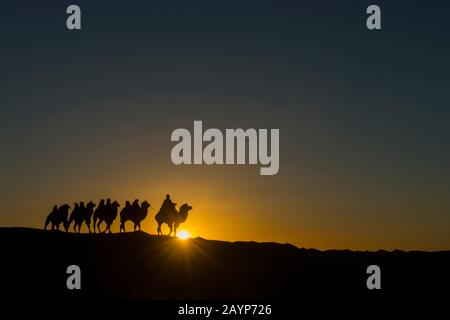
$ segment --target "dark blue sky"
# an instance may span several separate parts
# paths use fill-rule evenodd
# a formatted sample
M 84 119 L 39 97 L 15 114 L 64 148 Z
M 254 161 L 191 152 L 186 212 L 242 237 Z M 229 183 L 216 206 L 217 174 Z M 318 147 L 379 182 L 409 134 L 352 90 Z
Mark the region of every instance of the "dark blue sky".
M 301 245 L 326 248 L 335 247 L 368 248 L 391 247 L 436 249 L 449 247 L 450 209 L 450 126 L 450 36 L 449 3 L 442 1 L 209 1 L 25 1 L 16 1 L 0 5 L 3 15 L 0 21 L 0 147 L 0 223 L 4 225 L 25 225 L 38 226 L 52 204 L 113 196 L 121 200 L 138 196 L 156 203 L 168 191 L 196 204 L 198 215 L 192 222 L 194 233 L 213 238 L 289 241 Z M 280 128 L 280 172 L 277 176 L 261 178 L 255 167 L 176 167 L 170 163 L 170 132 L 179 127 L 192 128 L 193 120 L 203 120 L 205 127 Z M 82 31 L 70 32 L 65 27 L 65 7 L 77 3 L 82 8 Z M 382 31 L 367 31 L 365 9 L 370 4 L 379 4 L 382 10 Z M 256 217 L 262 221 L 250 230 L 235 227 L 234 223 L 251 223 Z M 277 221 L 277 232 L 269 226 Z

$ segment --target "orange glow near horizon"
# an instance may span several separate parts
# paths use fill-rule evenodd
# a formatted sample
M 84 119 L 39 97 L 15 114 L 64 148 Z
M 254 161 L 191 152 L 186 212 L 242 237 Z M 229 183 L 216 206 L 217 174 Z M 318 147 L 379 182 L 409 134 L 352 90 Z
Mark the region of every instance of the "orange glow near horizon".
M 186 202 L 193 207 L 188 216 L 187 220 L 180 225 L 179 232 L 189 229 L 189 238 L 199 237 L 212 240 L 292 243 L 299 247 L 327 249 L 377 250 L 381 249 L 430 250 L 445 249 L 445 244 L 439 236 L 444 234 L 445 222 L 440 230 L 432 224 L 433 230 L 429 232 L 421 225 L 414 224 L 414 220 L 409 221 L 406 230 L 402 220 L 389 219 L 389 229 L 396 229 L 395 233 L 386 231 L 386 215 L 395 216 L 409 199 L 395 198 L 396 206 L 382 208 L 370 199 L 362 196 L 357 199 L 343 190 L 333 190 L 329 193 L 323 190 L 305 189 L 295 199 L 290 192 L 284 192 L 282 186 L 286 183 L 282 174 L 268 180 L 254 175 L 254 171 L 247 168 L 194 168 L 178 168 L 178 175 L 162 170 L 154 174 L 143 172 L 137 180 L 131 179 L 118 185 L 101 183 L 94 188 L 64 189 L 57 197 L 49 193 L 45 199 L 37 198 L 26 202 L 14 201 L 2 203 L 5 212 L 17 212 L 13 219 L 5 220 L 4 225 L 37 227 L 42 229 L 42 222 L 54 204 L 69 203 L 72 207 L 74 202 L 91 200 L 97 203 L 102 198 L 109 197 L 120 202 L 122 210 L 125 201 L 137 199 L 141 202 L 146 200 L 153 206 L 149 210 L 146 219 L 142 221 L 142 231 L 155 235 L 157 231 L 157 224 L 154 218 L 164 200 L 166 193 L 170 194 L 178 209 Z M 422 212 L 428 212 L 430 208 L 417 202 L 416 208 L 408 210 L 408 214 L 418 216 Z M 422 235 L 426 242 L 417 243 L 410 235 L 411 231 Z M 111 232 L 119 232 L 119 218 L 112 225 Z M 129 220 L 126 224 L 126 232 L 133 232 L 133 223 Z M 239 183 L 229 172 L 239 171 Z M 168 234 L 169 228 L 164 224 L 162 228 L 164 234 Z M 81 232 L 87 232 L 87 227 L 83 225 Z M 291 185 L 291 190 L 296 189 L 297 185 Z M 293 184 L 297 180 L 290 180 Z

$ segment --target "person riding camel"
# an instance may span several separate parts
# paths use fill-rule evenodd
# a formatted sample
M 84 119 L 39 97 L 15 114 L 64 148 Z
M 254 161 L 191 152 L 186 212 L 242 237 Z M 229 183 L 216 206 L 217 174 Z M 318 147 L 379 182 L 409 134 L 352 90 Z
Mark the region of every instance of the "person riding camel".
M 164 200 L 160 209 L 160 212 L 168 211 L 169 210 L 175 208 L 176 203 L 173 203 L 171 199 L 169 194 L 167 194 L 166 197 L 166 199 Z

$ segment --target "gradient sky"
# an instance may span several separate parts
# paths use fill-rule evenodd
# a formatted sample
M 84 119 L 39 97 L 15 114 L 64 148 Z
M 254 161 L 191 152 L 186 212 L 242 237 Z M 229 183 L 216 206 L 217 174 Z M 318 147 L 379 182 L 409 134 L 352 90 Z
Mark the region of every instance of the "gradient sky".
M 449 4 L 444 1 L 169 1 L 158 1 L 71 1 L 16 1 L 1 5 L 0 34 L 0 225 L 41 227 L 53 205 L 111 197 L 118 200 L 147 199 L 157 210 L 168 192 L 179 205 L 188 201 L 194 208 L 183 227 L 193 235 L 211 239 L 289 242 L 301 247 L 367 249 L 450 249 L 450 35 Z M 170 133 L 177 128 L 192 128 L 194 120 L 203 120 L 204 128 L 280 128 L 280 173 L 275 176 L 259 176 L 259 166 L 174 166 L 170 159 Z M 82 31 L 70 33 L 65 26 L 65 8 L 75 2 L 82 8 Z M 382 31 L 370 32 L 365 27 L 365 8 L 375 2 L 382 8 Z M 142 226 L 146 232 L 156 233 L 152 210 Z

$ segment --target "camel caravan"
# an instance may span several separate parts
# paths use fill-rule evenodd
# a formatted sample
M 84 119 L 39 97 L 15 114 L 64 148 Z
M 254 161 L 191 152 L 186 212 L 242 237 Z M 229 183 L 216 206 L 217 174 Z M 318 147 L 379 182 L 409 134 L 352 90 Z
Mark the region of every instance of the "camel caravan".
M 60 206 L 54 206 L 52 210 L 45 220 L 44 231 L 50 226 L 50 230 L 59 230 L 61 224 L 66 232 L 68 232 L 72 223 L 74 233 L 80 233 L 84 222 L 89 232 L 100 233 L 112 233 L 111 226 L 119 215 L 120 221 L 120 232 L 126 232 L 125 226 L 127 221 L 131 221 L 134 225 L 134 231 L 141 230 L 141 223 L 147 216 L 151 205 L 146 201 L 141 202 L 137 199 L 132 202 L 126 201 L 125 205 L 119 212 L 120 204 L 116 201 L 107 200 L 101 199 L 98 206 L 91 201 L 86 204 L 83 202 L 75 203 L 73 208 L 69 215 L 70 207 L 67 203 Z M 188 214 L 192 207 L 187 204 L 183 204 L 177 211 L 175 202 L 171 202 L 170 195 L 166 195 L 166 198 L 157 214 L 155 215 L 155 219 L 158 225 L 157 230 L 157 235 L 163 235 L 161 228 L 162 224 L 167 224 L 169 228 L 169 237 L 174 233 L 175 238 L 178 226 L 187 220 Z M 102 224 L 107 226 L 101 231 Z

